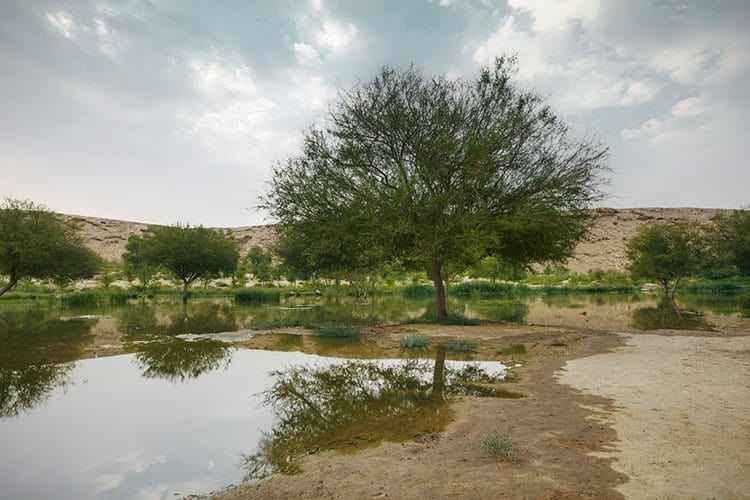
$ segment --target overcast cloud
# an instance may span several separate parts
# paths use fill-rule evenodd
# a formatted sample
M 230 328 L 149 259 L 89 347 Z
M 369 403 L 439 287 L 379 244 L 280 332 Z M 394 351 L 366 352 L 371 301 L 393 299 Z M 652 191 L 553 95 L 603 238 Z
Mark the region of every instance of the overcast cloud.
M 184 2 L 176 0 L 128 1 L 0 1 L 0 196 L 30 199 L 62 212 L 161 223 L 185 222 L 213 226 L 264 224 L 264 215 L 254 208 L 265 189 L 273 164 L 298 151 L 302 131 L 319 120 L 337 90 L 372 76 L 382 65 L 423 67 L 424 72 L 470 78 L 499 54 L 517 53 L 520 85 L 546 95 L 555 109 L 573 124 L 578 134 L 596 134 L 611 150 L 612 179 L 606 206 L 688 206 L 736 208 L 750 203 L 750 169 L 747 164 L 748 83 L 750 75 L 750 2 L 738 1 L 480 0 L 288 1 Z

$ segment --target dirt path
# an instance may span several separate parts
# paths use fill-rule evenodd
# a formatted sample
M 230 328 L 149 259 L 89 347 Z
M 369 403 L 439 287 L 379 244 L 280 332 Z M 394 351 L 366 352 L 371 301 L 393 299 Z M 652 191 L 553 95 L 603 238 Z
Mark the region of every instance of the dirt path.
M 628 498 L 750 498 L 750 337 L 716 338 L 627 334 L 627 345 L 608 353 L 569 361 L 560 375 L 560 381 L 588 393 L 614 399 L 617 411 L 598 413 L 597 420 L 613 423 L 618 439 L 616 452 L 597 453 L 598 457 L 614 457 L 613 468 L 629 476 L 630 481 L 616 488 Z
M 278 476 L 259 484 L 242 486 L 215 496 L 222 499 L 267 498 L 535 498 L 551 499 L 588 498 L 742 498 L 750 488 L 750 411 L 750 336 L 718 337 L 719 333 L 672 335 L 625 334 L 526 327 L 428 327 L 424 334 L 482 339 L 485 360 L 498 355 L 497 346 L 525 343 L 528 354 L 518 382 L 508 387 L 527 396 L 522 399 L 465 398 L 454 405 L 456 417 L 435 441 L 388 443 L 350 455 L 327 452 L 307 457 L 303 473 L 292 476 Z M 503 431 L 513 425 L 512 438 L 532 453 L 518 465 L 490 459 L 477 447 L 481 437 L 496 430 Z M 383 339 L 396 335 L 396 330 L 382 334 Z

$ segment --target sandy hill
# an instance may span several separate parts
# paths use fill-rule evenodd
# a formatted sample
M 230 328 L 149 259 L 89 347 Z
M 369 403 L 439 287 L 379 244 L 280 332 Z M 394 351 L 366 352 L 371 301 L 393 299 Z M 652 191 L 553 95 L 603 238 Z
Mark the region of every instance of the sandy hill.
M 565 265 L 573 271 L 582 272 L 595 269 L 610 270 L 624 270 L 627 262 L 624 252 L 625 243 L 635 234 L 637 226 L 654 222 L 681 219 L 695 220 L 704 223 L 709 222 L 717 212 L 730 212 L 722 209 L 684 208 L 647 208 L 613 209 L 604 208 L 595 210 L 596 215 L 588 238 L 579 245 L 570 261 Z M 142 223 L 74 215 L 67 216 L 79 223 L 86 244 L 106 260 L 116 262 L 121 258 L 129 235 L 148 233 L 148 225 Z M 240 246 L 241 254 L 246 254 L 250 247 L 257 245 L 266 248 L 272 244 L 276 234 L 274 225 L 246 226 L 220 229 L 231 231 Z

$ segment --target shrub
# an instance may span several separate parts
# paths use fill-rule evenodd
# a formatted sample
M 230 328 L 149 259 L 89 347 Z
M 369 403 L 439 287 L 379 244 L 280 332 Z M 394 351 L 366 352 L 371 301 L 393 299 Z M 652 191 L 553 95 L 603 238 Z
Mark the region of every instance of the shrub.
M 492 297 L 500 297 L 512 295 L 516 292 L 516 286 L 511 284 L 495 282 L 475 281 L 470 281 L 457 284 L 451 288 L 452 295 L 465 296 Z
M 73 307 L 86 306 L 93 306 L 98 304 L 99 296 L 96 292 L 88 291 L 78 291 L 61 296 L 61 302 L 65 305 Z
M 460 325 L 471 326 L 478 325 L 480 321 L 478 319 L 468 318 L 459 313 L 449 311 L 445 320 L 438 320 L 434 312 L 435 311 L 429 311 L 417 318 L 408 318 L 402 322 L 404 323 L 411 324 L 416 324 L 435 323 L 447 325 Z
M 401 336 L 399 340 L 401 347 L 405 349 L 413 349 L 424 348 L 428 343 L 428 339 L 425 335 L 414 334 L 410 335 Z
M 356 338 L 360 336 L 361 332 L 360 327 L 355 325 L 327 324 L 329 325 L 320 325 L 315 327 L 314 330 L 315 335 L 322 337 L 333 338 Z
M 515 464 L 520 463 L 522 456 L 530 454 L 528 449 L 522 447 L 517 443 L 510 439 L 510 434 L 513 427 L 508 427 L 507 431 L 503 433 L 496 431 L 488 435 L 482 437 L 479 445 L 482 450 L 493 459 L 503 459 Z
M 239 290 L 234 293 L 234 300 L 239 303 L 254 303 L 277 302 L 279 301 L 281 295 L 281 291 L 277 289 L 259 288 L 249 288 L 245 289 Z
M 401 290 L 403 296 L 411 298 L 428 297 L 432 297 L 435 293 L 434 288 L 430 286 L 418 284 L 412 284 L 404 286 Z
M 468 353 L 476 351 L 478 344 L 476 343 L 464 340 L 456 340 L 454 341 L 445 342 L 443 345 L 447 351 Z

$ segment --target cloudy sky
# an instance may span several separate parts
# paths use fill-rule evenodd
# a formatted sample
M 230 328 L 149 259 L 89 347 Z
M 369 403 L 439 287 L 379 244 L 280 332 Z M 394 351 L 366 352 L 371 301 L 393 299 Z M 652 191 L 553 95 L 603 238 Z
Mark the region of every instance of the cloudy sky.
M 498 54 L 517 53 L 519 84 L 542 94 L 582 134 L 596 134 L 610 149 L 611 182 L 606 207 L 662 206 L 738 207 L 750 204 L 750 171 L 747 140 L 750 111 L 750 2 L 713 0 L 464 0 L 267 0 L 186 2 L 177 0 L 70 1 L 0 0 L 0 196 L 30 199 L 62 212 L 167 224 L 178 222 L 218 226 L 263 224 L 266 216 L 254 208 L 267 185 L 273 164 L 298 151 L 302 131 L 318 121 L 337 91 L 372 76 L 381 66 L 418 65 L 427 73 L 471 78 Z

